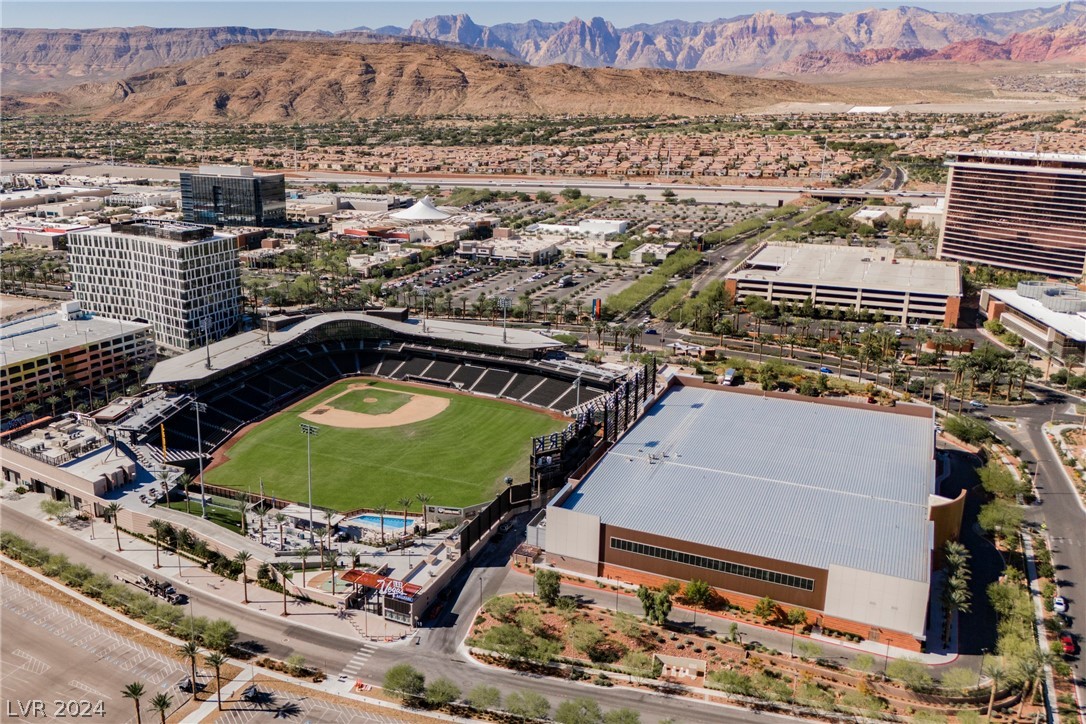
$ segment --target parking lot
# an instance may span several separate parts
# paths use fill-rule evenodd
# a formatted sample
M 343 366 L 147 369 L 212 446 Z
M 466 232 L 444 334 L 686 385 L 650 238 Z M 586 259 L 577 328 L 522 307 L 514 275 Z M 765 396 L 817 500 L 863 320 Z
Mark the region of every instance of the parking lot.
M 122 697 L 121 691 L 128 683 L 141 682 L 147 691 L 142 700 L 146 718 L 152 715 L 147 703 L 157 693 L 164 692 L 173 698 L 175 709 L 189 698 L 175 688 L 187 672 L 182 661 L 126 640 L 123 636 L 76 613 L 69 608 L 2 576 L 0 580 L 0 628 L 4 632 L 0 647 L 0 697 L 6 706 L 31 700 L 44 700 L 46 716 L 52 718 L 56 709 L 54 702 L 86 702 L 94 720 L 114 722 L 135 721 L 133 703 Z M 73 717 L 77 710 L 71 709 L 66 716 Z

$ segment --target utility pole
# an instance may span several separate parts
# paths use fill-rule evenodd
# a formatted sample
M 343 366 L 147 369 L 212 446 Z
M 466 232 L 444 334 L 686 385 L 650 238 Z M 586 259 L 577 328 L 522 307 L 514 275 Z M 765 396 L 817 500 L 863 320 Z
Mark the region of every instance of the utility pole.
M 198 442 L 198 461 L 200 482 L 201 498 L 201 516 L 204 520 L 208 518 L 206 507 L 206 499 L 204 483 L 203 457 L 204 453 L 202 443 L 201 413 L 207 411 L 207 404 L 194 401 L 191 404 L 196 413 L 197 432 Z M 162 464 L 166 464 L 165 458 Z
M 502 338 L 503 344 L 507 343 L 507 312 L 511 304 L 510 298 L 502 296 L 498 300 L 498 304 L 503 313 L 503 334 Z
M 314 529 L 313 514 L 312 487 L 311 446 L 311 439 L 319 433 L 319 427 L 302 423 L 300 426 L 301 432 L 306 436 L 307 442 L 308 493 L 309 517 L 309 540 L 311 547 L 314 543 L 313 534 Z

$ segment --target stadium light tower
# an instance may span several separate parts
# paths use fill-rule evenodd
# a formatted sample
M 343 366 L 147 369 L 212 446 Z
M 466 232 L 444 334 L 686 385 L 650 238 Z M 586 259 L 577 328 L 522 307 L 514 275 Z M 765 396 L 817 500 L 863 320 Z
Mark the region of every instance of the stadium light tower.
M 201 516 L 204 520 L 208 518 L 206 507 L 206 498 L 204 484 L 204 479 L 203 458 L 204 452 L 202 444 L 202 429 L 200 419 L 201 412 L 206 412 L 207 408 L 206 403 L 201 403 L 194 400 L 191 404 L 196 413 L 197 432 L 198 444 L 198 461 L 200 482 L 201 500 Z M 165 466 L 167 462 L 164 456 L 163 465 Z M 186 497 L 188 493 L 186 489 Z
M 300 426 L 301 432 L 306 436 L 307 444 L 308 491 L 309 519 L 310 526 L 309 533 L 310 545 L 314 545 L 314 540 L 313 533 L 314 529 L 313 512 L 312 489 L 311 445 L 311 439 L 319 433 L 319 427 L 302 423 Z
M 498 298 L 498 306 L 502 309 L 503 315 L 503 343 L 507 343 L 507 312 L 511 304 L 511 298 L 503 296 Z

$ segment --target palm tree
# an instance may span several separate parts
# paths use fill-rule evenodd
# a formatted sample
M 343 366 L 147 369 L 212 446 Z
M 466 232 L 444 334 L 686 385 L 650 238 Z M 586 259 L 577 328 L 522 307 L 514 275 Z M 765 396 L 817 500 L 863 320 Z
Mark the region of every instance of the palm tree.
M 143 684 L 139 682 L 134 682 L 125 686 L 122 690 L 122 694 L 123 698 L 133 699 L 136 713 L 137 724 L 141 724 L 140 699 L 145 695 L 145 688 Z
M 380 529 L 381 545 L 385 546 L 384 522 L 385 516 L 388 511 L 388 506 L 382 505 L 374 509 L 380 520 Z
M 160 720 L 161 724 L 166 724 L 166 712 L 172 707 L 173 701 L 171 697 L 164 693 L 159 693 L 150 700 L 150 706 L 160 714 Z
M 991 682 L 991 687 L 989 700 L 987 708 L 986 719 L 990 722 L 996 693 L 1001 680 L 1005 677 L 1006 671 L 999 657 L 992 657 L 982 664 L 982 672 L 990 678 Z
M 156 569 L 161 568 L 159 557 L 160 543 L 161 538 L 164 533 L 165 527 L 169 524 L 165 521 L 157 518 L 151 521 L 150 525 L 154 533 L 156 561 L 154 566 Z
M 287 519 L 285 515 L 281 513 L 276 513 L 274 518 L 278 526 L 279 534 L 279 550 L 282 551 L 284 542 L 283 531 L 283 526 Z
M 274 568 L 281 576 L 281 583 L 283 598 L 283 610 L 281 615 L 285 617 L 289 615 L 287 609 L 287 586 L 288 576 L 292 570 L 290 565 L 285 562 L 279 562 L 274 564 Z
M 188 487 L 192 480 L 192 476 L 186 473 L 182 475 L 178 478 L 178 486 L 180 487 L 185 499 L 186 511 L 187 514 L 191 514 L 191 502 L 188 493 Z
M 403 530 L 406 535 L 407 527 L 408 510 L 412 501 L 409 496 L 402 496 L 396 501 L 403 509 L 403 523 L 404 521 Z
M 301 571 L 302 575 L 302 587 L 305 588 L 306 584 L 305 576 L 307 564 L 307 559 L 314 553 L 314 549 L 307 545 L 298 550 L 298 554 L 302 561 L 302 567 Z
M 69 388 L 65 390 L 62 394 L 68 399 L 68 407 L 73 409 L 74 405 L 74 398 L 79 394 L 78 390 Z
M 223 654 L 219 652 L 214 652 L 205 657 L 205 662 L 214 668 L 215 672 L 217 695 L 217 706 L 219 711 L 222 711 L 222 704 L 221 667 L 227 663 L 227 657 Z
M 597 320 L 594 325 L 593 329 L 597 336 L 599 349 L 603 350 L 603 345 L 602 340 L 604 335 L 609 331 L 609 324 L 602 320 Z
M 416 495 L 416 499 L 422 504 L 424 517 L 423 534 L 424 536 L 427 532 L 428 528 L 428 514 L 427 505 L 432 499 L 432 495 L 420 493 Z
M 242 569 L 241 575 L 243 584 L 243 603 L 247 604 L 249 602 L 247 596 L 247 574 L 246 565 L 248 561 L 252 559 L 252 554 L 247 551 L 243 550 L 237 553 L 233 560 L 241 565 Z
M 52 416 L 56 416 L 57 412 L 56 411 L 58 402 L 61 402 L 61 398 L 54 394 L 46 398 L 45 402 L 51 406 Z
M 1025 705 L 1033 700 L 1038 682 L 1042 677 L 1045 667 L 1051 665 L 1053 658 L 1051 652 L 1038 648 L 1033 651 L 1026 657 L 1018 662 L 1018 672 L 1025 684 L 1017 717 L 1021 719 Z
M 196 681 L 196 666 L 197 658 L 200 653 L 200 649 L 194 638 L 190 639 L 181 646 L 177 651 L 178 657 L 187 660 L 190 665 L 190 680 L 192 685 L 193 699 L 198 701 L 198 691 Z
M 336 592 L 336 568 L 337 558 L 336 551 L 329 548 L 324 552 L 331 572 L 331 594 L 334 596 Z
M 118 552 L 122 552 L 122 549 L 119 537 L 119 527 L 118 514 L 123 507 L 117 502 L 112 502 L 106 506 L 105 511 L 106 514 L 110 519 L 114 527 Z

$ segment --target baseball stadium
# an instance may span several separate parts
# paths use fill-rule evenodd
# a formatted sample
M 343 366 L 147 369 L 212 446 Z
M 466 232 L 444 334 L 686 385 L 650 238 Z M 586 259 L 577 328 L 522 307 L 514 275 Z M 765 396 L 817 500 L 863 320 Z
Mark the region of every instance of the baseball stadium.
M 269 317 L 263 327 L 159 363 L 147 381 L 161 391 L 115 428 L 150 468 L 165 462 L 189 467 L 203 455 L 207 485 L 257 493 L 283 501 L 307 503 L 310 471 L 314 506 L 339 511 L 393 507 L 406 496 L 419 511 L 421 495 L 429 505 L 460 509 L 490 500 L 509 483 L 528 481 L 533 440 L 566 429 L 577 409 L 621 385 L 621 375 L 563 358 L 560 342 L 534 332 L 450 321 L 410 319 L 404 309 L 351 312 Z

